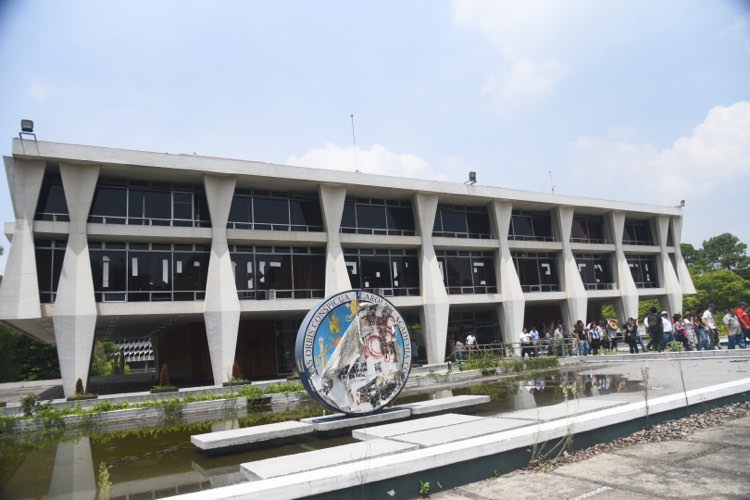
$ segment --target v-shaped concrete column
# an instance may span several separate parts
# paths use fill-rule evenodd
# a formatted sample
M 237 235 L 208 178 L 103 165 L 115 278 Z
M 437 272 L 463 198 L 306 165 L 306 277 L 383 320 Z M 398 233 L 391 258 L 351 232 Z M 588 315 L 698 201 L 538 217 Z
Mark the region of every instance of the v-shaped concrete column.
M 588 295 L 580 275 L 577 264 L 570 245 L 570 240 L 574 211 L 573 207 L 561 206 L 557 208 L 560 227 L 560 233 L 563 250 L 562 254 L 563 262 L 563 268 L 564 288 L 566 295 L 565 307 L 563 311 L 564 320 L 568 326 L 580 319 L 586 321 L 587 308 L 588 304 Z
M 351 289 L 351 284 L 347 270 L 340 239 L 340 228 L 346 196 L 346 188 L 342 186 L 321 185 L 319 192 L 327 237 L 328 241 L 327 245 L 325 277 L 325 295 L 328 296 Z
M 76 382 L 80 377 L 86 389 L 97 318 L 97 312 L 86 231 L 86 224 L 99 173 L 99 165 L 73 165 L 60 162 L 60 171 L 70 218 L 69 227 L 69 235 L 56 297 L 53 315 L 53 322 L 64 391 L 66 396 L 74 395 Z
M 678 312 L 682 313 L 683 294 L 682 287 L 675 268 L 666 249 L 668 237 L 670 221 L 670 216 L 658 216 L 657 233 L 658 241 L 660 249 L 660 274 L 662 278 L 661 285 L 666 290 L 666 295 L 660 297 L 660 303 L 663 308 L 673 314 Z M 673 234 L 673 244 L 675 239 Z
M 525 308 L 525 298 L 512 257 L 508 244 L 508 234 L 511 222 L 512 212 L 512 203 L 508 202 L 494 201 L 491 206 L 493 218 L 499 244 L 499 261 L 496 266 L 497 278 L 502 299 L 502 303 L 498 310 L 503 339 L 504 343 L 515 343 L 523 327 Z M 519 348 L 515 348 L 516 354 L 520 354 Z
M 233 268 L 227 240 L 227 222 L 237 178 L 211 175 L 204 175 L 204 184 L 212 225 L 212 241 L 207 278 L 204 312 L 204 320 L 214 382 L 218 385 L 230 380 L 235 356 L 240 317 L 240 304 L 236 288 Z
M 449 310 L 449 301 L 432 241 L 432 233 L 438 201 L 437 195 L 418 193 L 413 197 L 413 203 L 417 217 L 417 227 L 422 239 L 422 245 L 420 249 L 420 284 L 423 303 L 422 324 L 428 364 L 444 363 L 446 356 L 446 347 Z
M 632 276 L 629 265 L 625 256 L 622 243 L 623 239 L 625 218 L 625 214 L 621 212 L 610 212 L 610 224 L 616 249 L 615 255 L 616 263 L 615 268 L 617 284 L 620 295 L 619 299 L 615 302 L 615 306 L 618 316 L 621 320 L 630 317 L 638 319 L 639 293 Z
M 33 219 L 45 171 L 45 162 L 41 160 L 23 160 L 6 157 L 4 160 L 15 217 L 13 240 L 8 252 L 8 257 L 2 282 L 0 286 L 0 318 L 40 318 L 41 312 L 33 237 Z
M 687 265 L 681 252 L 681 245 L 682 217 L 673 217 L 671 220 L 673 232 L 673 240 L 675 252 L 675 258 L 677 270 L 677 275 L 682 289 L 685 294 L 695 294 L 696 290 L 690 274 Z

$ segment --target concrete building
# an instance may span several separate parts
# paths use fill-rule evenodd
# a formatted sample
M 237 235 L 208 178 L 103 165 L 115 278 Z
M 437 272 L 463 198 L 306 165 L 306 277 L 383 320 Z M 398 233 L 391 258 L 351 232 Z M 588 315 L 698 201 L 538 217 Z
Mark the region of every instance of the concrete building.
M 522 327 L 596 318 L 602 305 L 613 304 L 620 320 L 637 315 L 639 300 L 657 297 L 665 310 L 681 311 L 683 294 L 695 292 L 680 250 L 682 212 L 680 208 L 511 190 L 474 184 L 459 184 L 187 155 L 164 154 L 14 139 L 12 156 L 4 158 L 16 218 L 4 226 L 11 243 L 0 293 L 0 319 L 43 342 L 57 343 L 65 394 L 72 394 L 78 377 L 86 382 L 93 341 L 151 338 L 157 364 L 167 361 L 172 380 L 221 384 L 229 379 L 235 359 L 247 378 L 275 377 L 292 371 L 295 333 L 306 312 L 323 296 L 352 288 L 376 290 L 388 297 L 407 320 L 427 362 L 443 362 L 448 340 L 474 330 L 480 342 L 515 342 Z

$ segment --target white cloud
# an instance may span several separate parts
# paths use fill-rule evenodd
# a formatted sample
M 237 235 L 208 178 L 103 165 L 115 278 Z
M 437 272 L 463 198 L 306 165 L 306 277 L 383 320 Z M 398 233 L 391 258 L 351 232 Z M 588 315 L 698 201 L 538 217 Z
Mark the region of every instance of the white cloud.
M 490 101 L 495 108 L 504 108 L 511 104 L 515 106 L 531 105 L 552 95 L 557 87 L 570 74 L 570 66 L 561 50 L 562 42 L 571 39 L 581 20 L 586 16 L 585 2 L 561 2 L 550 0 L 510 2 L 454 0 L 454 22 L 461 27 L 477 31 L 495 47 L 502 59 L 500 66 L 506 69 L 494 71 L 482 87 L 482 96 Z
M 33 98 L 39 101 L 45 101 L 49 95 L 53 92 L 53 88 L 51 84 L 35 81 L 31 83 L 29 88 L 29 92 Z
M 491 76 L 483 86 L 482 93 L 492 104 L 498 110 L 513 107 L 530 105 L 543 99 L 552 94 L 557 86 L 570 72 L 570 68 L 561 61 L 551 59 L 539 62 L 527 59 L 521 59 L 513 64 L 510 69 L 500 74 Z
M 572 146 L 570 159 L 573 184 L 577 186 L 575 194 L 667 204 L 687 198 L 702 199 L 711 199 L 719 203 L 726 203 L 725 189 L 738 181 L 744 183 L 750 173 L 750 101 L 741 101 L 728 106 L 716 106 L 709 111 L 704 121 L 695 128 L 690 136 L 677 138 L 670 147 L 659 150 L 648 144 L 641 144 L 590 136 L 579 137 Z M 578 191 L 580 185 L 584 191 Z
M 286 162 L 291 165 L 350 171 L 358 170 L 365 173 L 436 180 L 445 180 L 445 176 L 433 170 L 427 161 L 418 155 L 407 153 L 396 153 L 389 150 L 382 145 L 376 143 L 368 151 L 350 146 L 342 148 L 332 143 L 327 143 L 323 148 L 314 148 L 309 150 L 301 156 L 292 156 Z
M 750 15 L 747 15 L 740 17 L 733 23 L 722 30 L 719 35 L 725 39 L 740 43 L 746 50 L 750 51 Z

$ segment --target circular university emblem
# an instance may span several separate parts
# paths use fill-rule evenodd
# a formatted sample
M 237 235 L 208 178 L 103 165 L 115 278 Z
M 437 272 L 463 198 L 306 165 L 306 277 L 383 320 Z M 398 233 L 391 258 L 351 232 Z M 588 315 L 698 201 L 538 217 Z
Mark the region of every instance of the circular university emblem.
M 296 367 L 305 388 L 314 399 L 331 409 L 349 414 L 367 414 L 380 409 L 396 398 L 406 382 L 411 367 L 411 342 L 405 322 L 394 306 L 384 298 L 376 294 L 358 290 L 351 290 L 327 297 L 310 310 L 299 329 L 296 341 Z

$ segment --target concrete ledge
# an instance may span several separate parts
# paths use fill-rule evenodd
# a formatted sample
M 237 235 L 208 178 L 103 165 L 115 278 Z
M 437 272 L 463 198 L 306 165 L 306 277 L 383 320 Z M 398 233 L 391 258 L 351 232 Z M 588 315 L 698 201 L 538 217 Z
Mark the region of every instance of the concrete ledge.
M 321 417 L 314 417 L 301 419 L 300 422 L 314 426 L 314 431 L 324 432 L 347 429 L 360 426 L 405 419 L 411 416 L 411 410 L 407 408 L 397 407 L 392 408 L 387 408 L 378 413 L 362 416 L 348 416 L 342 413 L 335 414 Z
M 203 450 L 212 450 L 255 443 L 262 441 L 285 438 L 313 432 L 314 428 L 312 425 L 300 422 L 292 421 L 288 421 L 253 427 L 195 435 L 191 436 L 191 443 Z
M 385 456 L 417 449 L 417 446 L 383 439 L 377 439 L 369 441 L 344 445 L 297 454 L 249 462 L 241 465 L 241 472 L 250 481 L 287 475 L 304 471 L 312 470 L 369 459 L 380 456 Z
M 489 403 L 491 399 L 489 395 L 461 395 L 456 396 L 400 405 L 400 407 L 407 408 L 411 410 L 412 415 L 422 415 L 439 412 L 452 410 L 459 408 Z

